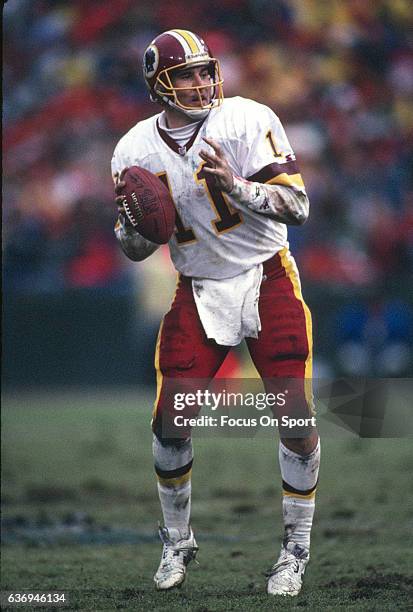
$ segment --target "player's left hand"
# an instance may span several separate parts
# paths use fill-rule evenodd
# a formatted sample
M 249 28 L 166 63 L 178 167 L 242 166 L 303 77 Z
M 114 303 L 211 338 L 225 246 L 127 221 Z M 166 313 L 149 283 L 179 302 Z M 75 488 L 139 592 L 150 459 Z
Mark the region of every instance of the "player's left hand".
M 220 145 L 211 138 L 204 138 L 203 140 L 213 149 L 214 153 L 202 149 L 200 152 L 200 157 L 207 163 L 204 167 L 205 172 L 209 173 L 214 176 L 218 187 L 223 192 L 228 193 L 232 191 L 234 184 L 234 177 Z

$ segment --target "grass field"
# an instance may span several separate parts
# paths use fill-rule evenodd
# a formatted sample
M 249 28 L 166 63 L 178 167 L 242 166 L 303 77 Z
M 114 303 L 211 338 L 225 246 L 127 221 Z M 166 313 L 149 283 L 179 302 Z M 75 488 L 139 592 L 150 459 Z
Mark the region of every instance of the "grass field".
M 150 427 L 151 395 L 130 390 L 113 390 L 103 393 L 87 391 L 18 395 L 3 397 L 3 517 L 2 590 L 64 590 L 69 598 L 69 610 L 188 610 L 196 612 L 239 610 L 305 609 L 312 610 L 408 610 L 413 601 L 411 532 L 413 520 L 412 491 L 413 458 L 410 439 L 361 440 L 350 434 L 323 440 L 321 474 L 312 544 L 312 560 L 307 570 L 303 592 L 298 598 L 275 600 L 265 595 L 263 574 L 277 556 L 282 531 L 280 485 L 275 442 L 269 436 L 253 438 L 196 437 L 193 477 L 193 524 L 200 547 L 199 565 L 191 564 L 186 583 L 180 590 L 160 594 L 154 590 L 152 578 L 162 550 L 155 531 L 160 514 L 153 475 Z

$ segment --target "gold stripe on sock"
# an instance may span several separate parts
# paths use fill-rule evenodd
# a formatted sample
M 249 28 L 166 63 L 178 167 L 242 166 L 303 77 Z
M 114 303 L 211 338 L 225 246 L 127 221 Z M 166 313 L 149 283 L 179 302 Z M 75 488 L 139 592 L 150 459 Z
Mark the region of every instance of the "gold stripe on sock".
M 311 493 L 307 494 L 302 494 L 294 492 L 290 492 L 283 490 L 283 496 L 293 497 L 297 497 L 303 499 L 312 499 L 314 498 L 316 493 L 316 489 L 314 489 Z
M 158 482 L 162 485 L 166 487 L 175 488 L 181 486 L 190 480 L 192 471 L 192 469 L 191 468 L 188 472 L 181 476 L 173 478 L 168 478 L 170 479 L 159 477 L 161 476 L 157 476 Z

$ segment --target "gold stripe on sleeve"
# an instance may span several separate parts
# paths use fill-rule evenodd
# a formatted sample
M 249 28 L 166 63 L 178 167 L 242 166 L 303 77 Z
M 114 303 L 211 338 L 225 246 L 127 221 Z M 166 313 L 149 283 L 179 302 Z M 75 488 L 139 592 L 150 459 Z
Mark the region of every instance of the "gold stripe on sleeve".
M 277 184 L 294 187 L 300 188 L 304 188 L 304 183 L 301 174 L 296 174 L 290 175 L 286 173 L 282 173 L 277 176 L 267 181 L 266 180 L 266 184 Z

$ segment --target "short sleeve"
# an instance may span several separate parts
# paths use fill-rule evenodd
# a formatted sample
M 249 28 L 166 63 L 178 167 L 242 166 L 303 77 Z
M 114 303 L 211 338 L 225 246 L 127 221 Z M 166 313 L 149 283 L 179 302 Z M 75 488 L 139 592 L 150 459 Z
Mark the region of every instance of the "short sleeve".
M 252 181 L 261 183 L 285 185 L 301 191 L 305 191 L 303 180 L 300 173 L 294 152 L 288 140 L 287 136 L 279 118 L 270 108 L 261 104 L 256 104 L 256 112 L 246 115 L 246 140 L 248 144 L 248 152 L 242 167 L 243 178 Z

